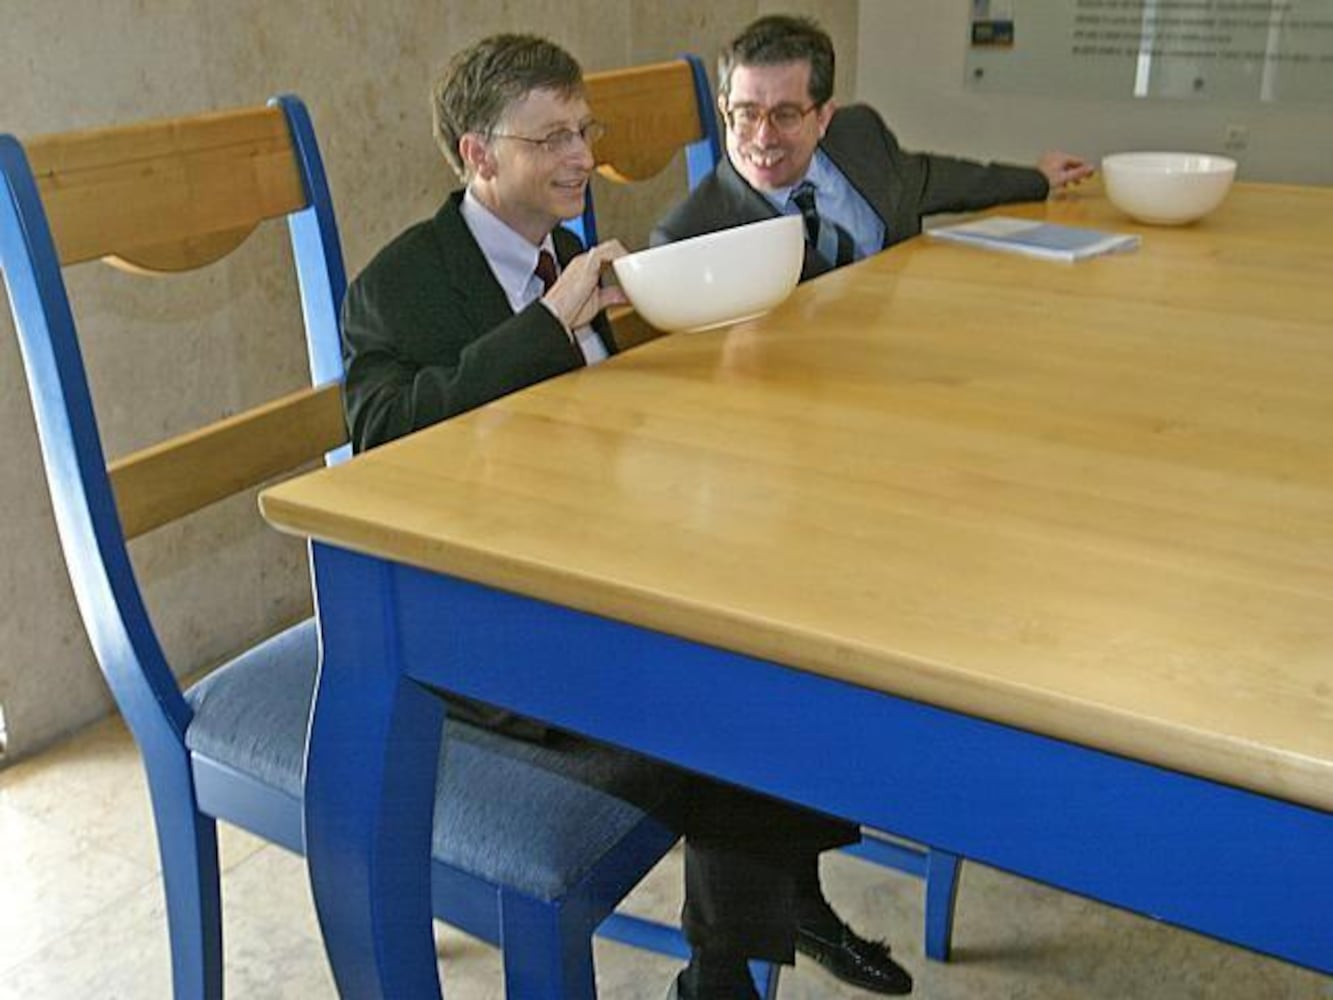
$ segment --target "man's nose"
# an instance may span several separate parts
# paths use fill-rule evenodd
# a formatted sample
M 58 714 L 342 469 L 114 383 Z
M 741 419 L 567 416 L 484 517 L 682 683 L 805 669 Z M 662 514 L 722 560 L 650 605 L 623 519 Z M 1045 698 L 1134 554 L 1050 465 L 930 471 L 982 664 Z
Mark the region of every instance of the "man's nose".
M 765 114 L 759 122 L 754 134 L 755 138 L 765 143 L 775 140 L 779 137 L 779 133 L 774 125 L 770 115 Z
M 595 168 L 596 162 L 591 143 L 580 134 L 571 145 L 569 155 L 571 162 L 576 163 L 581 167 L 590 171 Z

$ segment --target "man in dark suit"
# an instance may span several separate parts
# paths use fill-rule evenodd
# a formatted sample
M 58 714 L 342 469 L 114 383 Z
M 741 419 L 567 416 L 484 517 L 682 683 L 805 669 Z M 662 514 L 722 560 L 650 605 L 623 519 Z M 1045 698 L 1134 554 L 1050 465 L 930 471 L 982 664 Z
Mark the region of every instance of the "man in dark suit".
M 830 36 L 809 19 L 774 15 L 755 20 L 736 37 L 719 58 L 718 104 L 726 125 L 727 154 L 710 176 L 661 220 L 651 236 L 655 245 L 788 213 L 806 216 L 807 244 L 802 281 L 921 233 L 921 217 L 934 213 L 975 210 L 1003 203 L 1044 199 L 1051 190 L 1090 176 L 1093 168 L 1077 157 L 1058 152 L 1045 153 L 1034 168 L 990 164 L 904 151 L 875 110 L 862 104 L 840 109 L 833 100 L 834 52 Z
M 862 104 L 839 109 L 833 99 L 835 59 L 831 39 L 814 21 L 774 14 L 755 21 L 734 38 L 718 59 L 718 105 L 726 124 L 726 154 L 712 174 L 657 224 L 651 242 L 660 244 L 785 214 L 803 215 L 807 236 L 801 280 L 806 280 L 918 234 L 923 216 L 937 212 L 974 210 L 1006 202 L 1045 199 L 1050 190 L 1089 176 L 1093 169 L 1081 159 L 1058 152 L 1045 153 L 1034 168 L 977 163 L 959 159 L 903 151 L 876 111 Z M 797 946 L 847 982 L 880 989 L 863 970 L 880 965 L 871 958 L 881 946 L 861 938 L 828 911 L 823 920 L 803 921 Z M 802 892 L 807 899 L 820 895 L 817 873 Z
M 451 196 L 433 218 L 411 227 L 385 247 L 349 287 L 343 309 L 346 408 L 355 448 L 364 450 L 547 378 L 602 359 L 617 350 L 602 310 L 623 299 L 619 290 L 600 286 L 601 269 L 625 251 L 615 240 L 586 251 L 557 224 L 580 214 L 594 161 L 589 148 L 602 131 L 585 102 L 580 67 L 566 52 L 539 37 L 506 35 L 486 39 L 455 57 L 434 90 L 436 140 L 466 187 Z M 819 891 L 818 854 L 860 836 L 852 825 L 698 778 L 667 817 L 686 837 L 686 901 L 682 921 L 693 950 L 690 963 L 672 986 L 673 996 L 758 1000 L 745 965 L 749 957 L 788 964 L 794 960 L 798 930 L 844 928 Z M 909 992 L 911 978 L 890 959 L 886 948 L 857 940 L 839 959 L 856 963 L 863 982 L 882 992 Z M 485 706 L 452 700 L 448 711 L 526 739 L 576 740 Z

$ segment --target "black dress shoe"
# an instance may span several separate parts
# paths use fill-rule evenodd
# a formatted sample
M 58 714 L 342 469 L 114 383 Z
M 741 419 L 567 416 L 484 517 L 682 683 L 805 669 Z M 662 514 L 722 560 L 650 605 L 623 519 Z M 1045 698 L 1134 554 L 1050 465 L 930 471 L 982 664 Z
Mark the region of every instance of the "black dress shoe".
M 837 928 L 829 934 L 801 928 L 798 932 L 796 945 L 799 952 L 812 958 L 839 980 L 863 989 L 887 995 L 903 995 L 911 993 L 913 982 L 910 974 L 891 958 L 889 946 L 885 943 L 872 941 L 862 938 L 843 922 L 839 921 Z

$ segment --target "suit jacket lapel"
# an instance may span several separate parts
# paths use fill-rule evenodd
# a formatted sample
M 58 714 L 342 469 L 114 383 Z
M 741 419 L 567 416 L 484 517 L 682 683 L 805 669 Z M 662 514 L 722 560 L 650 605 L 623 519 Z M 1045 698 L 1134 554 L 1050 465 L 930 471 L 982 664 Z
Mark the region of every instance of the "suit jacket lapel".
M 897 171 L 887 168 L 881 142 L 854 127 L 854 121 L 840 109 L 836 113 L 820 146 L 847 179 L 881 219 L 885 227 L 885 243 L 887 247 L 893 227 L 899 222 L 894 217 L 894 207 L 902 204 L 902 181 Z
M 444 261 L 446 274 L 442 278 L 451 284 L 456 301 L 471 327 L 478 331 L 487 331 L 502 323 L 513 315 L 508 299 L 461 214 L 462 190 L 452 193 L 434 218 L 437 241 Z M 556 255 L 562 267 L 584 249 L 578 238 L 559 226 L 553 233 Z M 610 355 L 618 351 L 609 322 L 603 313 L 591 323 Z
M 461 214 L 463 191 L 455 191 L 436 215 L 434 221 L 437 240 L 445 265 L 445 274 L 440 278 L 451 285 L 455 298 L 471 327 L 480 332 L 492 329 L 513 315 L 509 302 Z
M 768 199 L 750 185 L 732 164 L 729 155 L 724 153 L 718 167 L 719 186 L 726 201 L 718 217 L 735 220 L 735 224 L 744 224 L 774 218 L 780 214 Z M 804 249 L 804 258 L 800 280 L 804 281 L 832 270 L 832 265 L 821 256 L 807 242 Z

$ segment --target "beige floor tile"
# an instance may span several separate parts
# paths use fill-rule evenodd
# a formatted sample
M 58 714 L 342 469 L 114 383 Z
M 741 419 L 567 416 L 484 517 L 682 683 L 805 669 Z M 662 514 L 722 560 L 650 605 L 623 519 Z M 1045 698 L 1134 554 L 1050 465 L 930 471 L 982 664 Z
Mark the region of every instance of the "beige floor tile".
M 157 881 L 115 907 L 109 907 L 9 971 L 0 984 L 0 1000 L 112 998 L 123 1000 L 170 997 L 170 961 L 162 891 Z M 225 985 L 228 997 L 306 1000 L 337 998 L 320 941 L 306 931 L 301 917 L 280 905 L 267 910 L 258 901 L 249 909 L 224 905 Z
M 94 831 L 85 836 L 71 835 L 0 802 L 0 975 L 41 947 L 77 928 L 83 921 L 157 880 L 154 871 L 102 849 Z
M 99 725 L 54 750 L 0 774 L 0 1000 L 138 1000 L 169 995 L 169 960 L 156 850 L 138 752 L 118 722 Z M 926 961 L 922 953 L 922 882 L 837 854 L 824 860 L 824 882 L 836 908 L 867 936 L 888 937 L 896 955 L 916 976 L 918 1000 L 1258 1000 L 1333 1000 L 1331 979 L 971 864 L 965 865 L 955 935 L 955 960 L 945 965 Z M 302 859 L 225 824 L 221 828 L 227 995 L 238 998 L 334 1000 L 336 994 L 318 933 Z M 448 1000 L 502 1000 L 503 986 L 498 952 L 456 931 L 437 925 L 436 940 Z M 595 945 L 600 995 L 615 1000 L 657 1000 L 680 963 L 607 942 Z M 682 901 L 680 848 L 655 869 L 626 903 L 630 912 L 674 923 Z M 847 1000 L 868 995 L 844 987 L 804 960 L 782 974 L 781 1000 Z
M 137 748 L 118 716 L 100 722 L 49 751 L 0 773 L 0 802 L 76 837 L 95 831 L 100 847 L 136 864 L 160 871 L 158 848 L 144 767 Z M 219 824 L 219 839 L 223 868 L 239 863 L 266 842 L 228 824 Z
M 223 873 L 223 908 L 229 919 L 267 918 L 274 914 L 281 914 L 286 925 L 317 941 L 321 940 L 318 924 L 303 858 L 275 845 L 262 845 L 260 849 Z
M 503 975 L 500 955 L 497 949 L 452 928 L 436 923 L 435 937 L 443 995 L 450 1000 L 504 1000 Z

